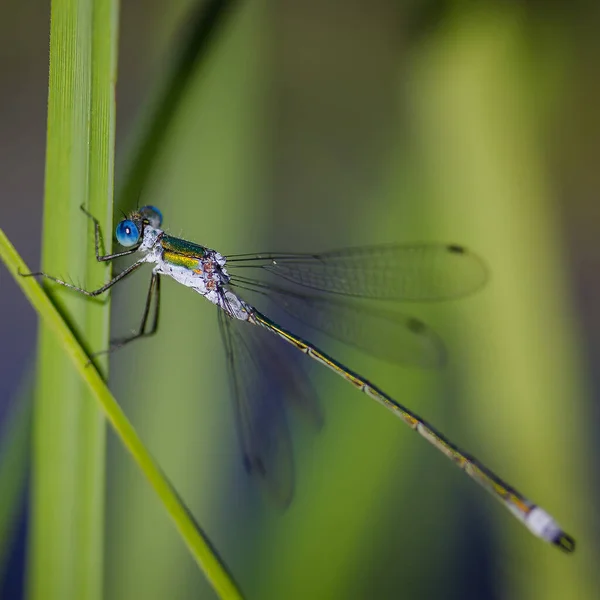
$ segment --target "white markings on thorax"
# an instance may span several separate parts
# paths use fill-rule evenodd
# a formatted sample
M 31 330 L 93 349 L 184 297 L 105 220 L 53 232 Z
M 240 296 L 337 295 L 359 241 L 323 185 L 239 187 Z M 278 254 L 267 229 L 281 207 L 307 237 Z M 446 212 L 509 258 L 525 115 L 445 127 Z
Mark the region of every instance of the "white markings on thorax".
M 163 248 L 160 241 L 164 231 L 145 226 L 143 240 L 138 250 L 145 255 L 146 262 L 155 264 L 153 271 L 158 274 L 169 276 L 179 283 L 192 289 L 203 296 L 209 301 L 228 313 L 231 317 L 245 321 L 252 320 L 253 308 L 245 302 L 230 290 L 224 290 L 222 286 L 229 282 L 229 275 L 225 267 L 226 258 L 218 252 L 207 248 L 205 258 L 199 258 L 197 268 L 192 269 L 187 266 L 174 264 L 164 260 L 163 255 Z

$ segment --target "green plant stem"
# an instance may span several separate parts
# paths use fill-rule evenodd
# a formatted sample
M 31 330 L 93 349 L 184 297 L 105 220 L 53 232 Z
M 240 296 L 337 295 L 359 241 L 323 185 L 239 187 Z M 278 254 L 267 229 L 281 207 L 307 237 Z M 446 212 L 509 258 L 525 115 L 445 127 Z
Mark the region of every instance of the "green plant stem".
M 207 537 L 193 518 L 173 487 L 145 447 L 131 424 L 108 389 L 101 375 L 94 365 L 90 364 L 86 353 L 65 321 L 42 288 L 34 278 L 19 276 L 29 270 L 1 229 L 0 231 L 0 256 L 32 305 L 41 317 L 48 332 L 54 335 L 64 354 L 75 367 L 75 371 L 87 386 L 89 391 L 123 443 L 157 494 L 195 560 L 205 573 L 209 581 L 221 598 L 228 599 L 242 598 L 240 591 Z
M 118 0 L 54 0 L 51 5 L 49 85 L 42 269 L 49 272 L 75 274 L 90 286 L 109 277 L 110 265 L 98 265 L 89 256 L 90 224 L 78 208 L 84 204 L 99 217 L 102 226 L 110 229 L 112 209 L 113 142 L 115 125 L 114 98 Z M 31 522 L 29 537 L 28 589 L 30 600 L 101 600 L 103 596 L 105 441 L 105 423 L 101 415 L 50 330 L 42 323 L 39 334 L 37 387 L 33 415 Z M 108 345 L 110 304 L 93 303 L 53 286 L 48 289 L 58 310 L 69 318 L 70 326 L 87 348 L 102 348 Z M 96 365 L 106 374 L 107 364 L 105 358 Z

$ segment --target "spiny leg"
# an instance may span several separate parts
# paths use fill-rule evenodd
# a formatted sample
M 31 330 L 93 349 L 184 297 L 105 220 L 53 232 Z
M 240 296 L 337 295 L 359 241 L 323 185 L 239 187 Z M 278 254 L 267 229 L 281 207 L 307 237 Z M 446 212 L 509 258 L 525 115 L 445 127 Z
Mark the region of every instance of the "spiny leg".
M 69 283 L 42 272 L 24 273 L 19 274 L 24 277 L 35 276 L 43 277 L 63 286 L 90 297 L 98 296 L 106 291 L 114 285 L 137 269 L 145 263 L 145 259 L 140 259 L 140 260 L 132 264 L 104 285 L 96 290 L 89 291 Z
M 110 261 L 116 258 L 132 254 L 137 251 L 138 245 L 128 250 L 108 255 L 100 255 L 100 247 L 103 246 L 103 238 L 99 222 L 92 214 L 87 211 L 82 204 L 79 208 L 94 222 L 95 242 L 95 250 L 96 260 L 100 262 Z
M 137 332 L 129 337 L 112 341 L 108 349 L 94 353 L 94 356 L 112 352 L 121 348 L 127 344 L 137 339 L 150 336 L 156 333 L 158 327 L 160 307 L 160 275 L 153 273 L 151 278 L 144 309 L 140 326 Z M 146 332 L 146 327 L 150 311 L 153 296 L 156 297 L 153 317 L 150 329 Z

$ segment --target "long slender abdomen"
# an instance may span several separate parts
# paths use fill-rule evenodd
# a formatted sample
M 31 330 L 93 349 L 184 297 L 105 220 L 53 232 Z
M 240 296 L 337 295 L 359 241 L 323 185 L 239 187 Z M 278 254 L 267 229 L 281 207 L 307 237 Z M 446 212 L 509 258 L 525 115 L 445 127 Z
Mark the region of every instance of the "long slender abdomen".
M 551 516 L 532 502 L 473 457 L 460 449 L 422 418 L 400 404 L 374 385 L 349 369 L 316 347 L 281 327 L 257 311 L 252 311 L 252 322 L 258 324 L 281 337 L 315 360 L 326 366 L 351 383 L 367 395 L 390 410 L 431 444 L 449 458 L 497 499 L 535 535 L 569 553 L 575 550 L 575 542 L 572 537 L 565 533 Z

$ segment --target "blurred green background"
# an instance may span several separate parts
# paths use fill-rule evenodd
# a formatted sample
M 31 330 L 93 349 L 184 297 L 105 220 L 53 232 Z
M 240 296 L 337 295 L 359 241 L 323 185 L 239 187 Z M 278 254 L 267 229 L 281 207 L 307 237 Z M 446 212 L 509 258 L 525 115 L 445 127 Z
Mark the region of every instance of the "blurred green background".
M 484 256 L 493 276 L 486 289 L 475 296 L 443 305 L 403 306 L 402 310 L 426 320 L 446 341 L 450 363 L 440 373 L 394 368 L 334 344 L 326 348 L 422 415 L 555 516 L 578 543 L 576 554 L 568 557 L 533 537 L 474 483 L 389 414 L 328 372 L 314 371 L 326 425 L 318 435 L 294 425 L 297 486 L 294 502 L 284 514 L 267 505 L 242 468 L 214 308 L 181 286 L 164 282 L 159 335 L 112 356 L 110 386 L 146 442 L 224 557 L 248 598 L 281 599 L 445 598 L 506 599 L 597 598 L 600 591 L 598 496 L 600 362 L 598 205 L 600 132 L 598 75 L 600 7 L 591 2 L 437 1 L 397 3 L 390 0 L 273 1 L 240 2 L 217 35 L 176 117 L 140 202 L 161 207 L 167 230 L 227 253 L 273 250 L 306 251 L 384 242 L 447 241 L 464 244 Z M 0 183 L 3 227 L 32 266 L 39 263 L 47 73 L 48 5 L 35 0 L 5 0 L 0 7 Z M 184 599 L 214 597 L 149 488 L 109 430 L 105 598 Z M 193 3 L 179 0 L 170 4 L 132 1 L 122 4 L 117 111 L 117 184 L 122 181 L 129 154 L 144 125 L 144 115 L 182 37 Z M 10 422 L 35 344 L 35 318 L 18 291 L 2 271 L 0 425 Z M 117 336 L 138 324 L 148 278 L 140 276 L 114 291 L 113 330 Z M 21 518 L 12 530 L 13 552 L 4 565 L 6 598 L 18 598 L 24 525 Z

